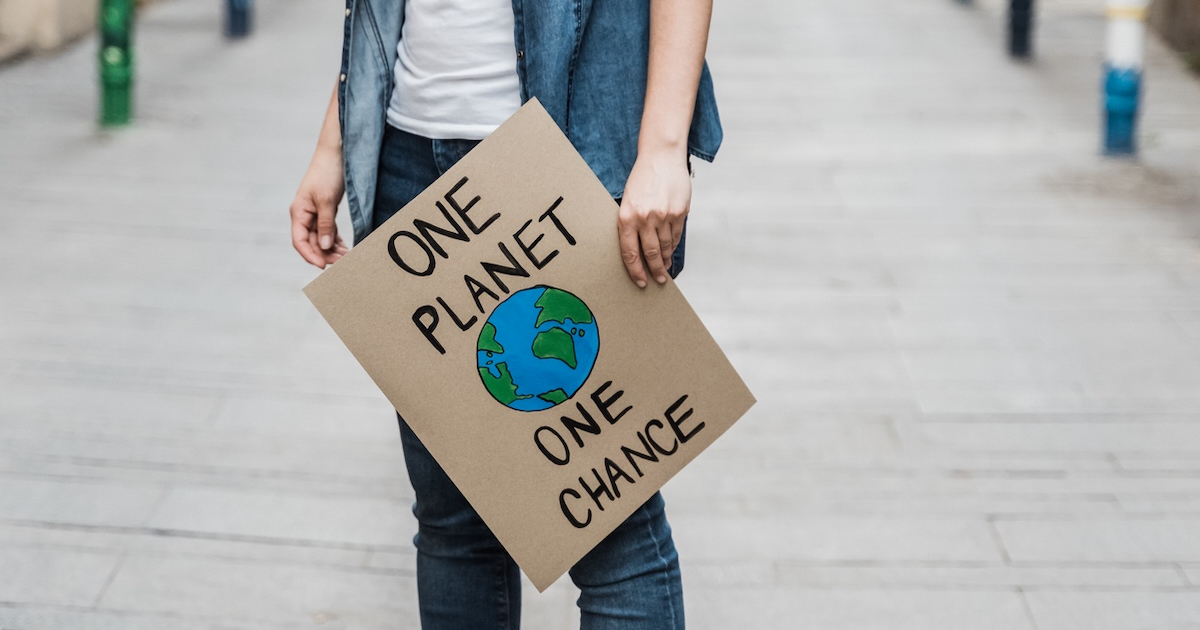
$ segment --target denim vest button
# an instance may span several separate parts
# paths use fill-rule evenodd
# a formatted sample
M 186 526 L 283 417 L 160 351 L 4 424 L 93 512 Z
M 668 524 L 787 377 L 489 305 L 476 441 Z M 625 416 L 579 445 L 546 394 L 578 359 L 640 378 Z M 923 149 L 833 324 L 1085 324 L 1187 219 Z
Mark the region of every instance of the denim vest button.
M 341 82 L 345 82 L 347 77 L 344 73 L 340 75 L 340 80 Z
M 522 50 L 518 50 L 516 55 L 518 60 L 519 59 L 523 59 L 524 55 L 524 51 Z

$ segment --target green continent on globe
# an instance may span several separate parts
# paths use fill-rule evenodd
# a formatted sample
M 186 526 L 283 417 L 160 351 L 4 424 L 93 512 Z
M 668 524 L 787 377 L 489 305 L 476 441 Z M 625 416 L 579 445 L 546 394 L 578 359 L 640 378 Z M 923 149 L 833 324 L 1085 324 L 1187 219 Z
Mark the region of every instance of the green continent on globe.
M 593 321 L 591 312 L 583 302 L 573 295 L 565 291 L 551 287 L 547 287 L 535 303 L 540 310 L 535 327 L 539 327 L 547 321 L 557 321 L 565 325 L 569 318 L 577 324 L 587 324 Z
M 542 394 L 537 397 L 541 399 L 556 405 L 568 399 L 570 397 L 560 388 Z
M 513 381 L 512 377 L 508 370 L 506 363 L 502 362 L 495 365 L 500 373 L 500 378 L 495 377 L 487 367 L 480 367 L 479 371 L 486 388 L 495 399 L 503 404 L 508 405 L 517 400 L 531 398 L 531 396 L 516 394 L 517 385 Z
M 492 323 L 488 322 L 484 326 L 481 332 L 478 342 L 478 350 L 481 351 L 500 353 L 504 352 L 504 348 L 495 340 L 496 329 Z
M 572 368 L 576 368 L 577 363 L 575 353 L 574 340 L 571 334 L 560 328 L 551 328 L 537 334 L 532 343 L 532 351 L 534 356 L 540 359 L 557 359 L 562 361 Z

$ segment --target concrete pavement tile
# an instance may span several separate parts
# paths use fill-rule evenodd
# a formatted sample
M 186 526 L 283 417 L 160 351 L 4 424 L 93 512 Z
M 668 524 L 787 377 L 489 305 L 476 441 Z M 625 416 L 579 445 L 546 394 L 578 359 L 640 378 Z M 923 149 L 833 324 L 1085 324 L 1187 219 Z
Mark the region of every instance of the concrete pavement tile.
M 1046 484 L 1009 485 L 992 483 L 986 487 L 968 476 L 917 474 L 904 475 L 828 473 L 780 470 L 766 472 L 750 471 L 733 459 L 706 464 L 696 463 L 700 468 L 696 473 L 686 472 L 668 485 L 666 492 L 676 514 L 698 517 L 702 515 L 772 519 L 801 519 L 833 517 L 859 517 L 968 519 L 994 515 L 1068 514 L 1102 516 L 1119 514 L 1124 506 L 1121 497 L 1103 491 L 1092 492 Z
M 397 571 L 414 572 L 416 564 L 415 548 L 409 549 L 372 550 L 366 553 L 366 559 L 362 566 Z
M 874 566 L 832 566 L 783 562 L 778 564 L 776 583 L 781 586 L 841 588 L 882 587 L 888 586 L 919 587 L 948 591 L 959 590 L 1009 590 L 1019 587 L 1028 590 L 1065 587 L 1121 589 L 1176 588 L 1187 586 L 1176 569 L 1169 567 L 1125 567 L 1121 568 L 1061 566 L 938 566 L 905 564 Z
M 1175 310 L 1194 309 L 1200 307 L 1200 297 L 1192 292 L 1171 288 L 1134 298 L 1119 291 L 1100 291 L 1070 287 L 1062 287 L 1058 290 L 1034 291 L 1028 288 L 1002 292 L 975 290 L 968 293 L 936 291 L 903 291 L 895 295 L 896 311 L 915 318 L 1001 320 L 1011 318 L 1025 320 L 1031 317 L 1084 319 L 1109 316 L 1163 317 Z
M 408 547 L 416 527 L 409 501 L 364 498 L 273 493 L 228 489 L 180 486 L 171 490 L 148 523 L 148 527 L 225 535 L 347 543 L 371 546 Z
M 1121 513 L 1136 516 L 1142 515 L 1158 517 L 1165 514 L 1170 515 L 1191 516 L 1200 514 L 1200 495 L 1180 493 L 1156 492 L 1146 495 L 1134 495 L 1118 497 L 1119 509 Z
M 756 519 L 789 518 L 880 518 L 894 519 L 919 518 L 965 519 L 1009 515 L 1024 517 L 1042 514 L 1055 517 L 1066 515 L 1103 517 L 1121 513 L 1121 506 L 1110 498 L 1082 496 L 1008 496 L 992 497 L 961 493 L 852 493 L 828 491 L 809 494 L 772 489 L 758 492 L 724 493 L 687 492 L 668 487 L 667 496 L 676 498 L 674 512 L 685 517 L 700 516 Z M 1166 507 L 1160 505 L 1155 512 L 1160 512 Z
M 1031 358 L 1009 347 L 983 347 L 964 344 L 958 347 L 910 348 L 900 351 L 907 372 L 916 388 L 934 386 L 947 389 L 958 387 L 985 384 L 1004 383 L 1009 387 L 1036 387 L 1044 381 Z
M 1067 422 L 1050 424 L 1044 423 L 972 423 L 922 422 L 918 429 L 930 442 L 941 448 L 983 450 L 1083 452 L 1159 452 L 1163 453 L 1200 452 L 1200 423 L 1190 422 Z
M 1200 344 L 1200 310 L 1178 310 L 1172 312 L 1171 315 L 1177 323 L 1186 333 L 1190 338 Z M 1200 247 L 1197 247 L 1195 251 L 1200 251 Z
M 164 488 L 151 485 L 127 485 L 47 479 L 12 477 L 0 477 L 0 519 L 57 523 L 76 523 L 86 525 L 140 527 L 153 512 L 164 492 Z
M 106 421 L 115 420 L 125 421 L 138 420 L 163 424 L 199 424 L 210 418 L 219 400 L 217 396 L 180 393 L 135 392 L 98 387 L 80 387 L 67 390 L 45 385 L 27 384 L 22 387 L 6 391 L 0 399 L 0 417 L 5 419 L 2 430 L 8 426 L 9 419 L 19 418 L 41 422 L 51 420 L 79 426 L 103 426 Z
M 724 559 L 719 561 L 697 560 L 685 560 L 686 581 L 705 589 L 712 588 L 764 587 L 769 588 L 779 586 L 779 572 L 775 562 L 768 560 L 746 560 Z
M 76 550 L 42 549 L 0 543 L 0 565 L 3 569 L 0 581 L 0 601 L 11 603 L 89 607 L 93 605 L 119 562 L 120 555 L 110 553 L 80 552 Z
M 685 515 L 672 519 L 678 548 L 689 557 L 710 560 L 723 557 L 746 559 L 802 560 L 811 561 L 915 560 L 958 562 L 997 562 L 1001 556 L 985 521 L 972 519 L 897 518 L 893 516 L 865 515 L 858 517 L 841 517 L 799 516 L 791 518 L 707 517 Z
M 697 243 L 701 258 L 706 244 L 719 245 L 723 259 L 736 262 L 736 269 L 768 260 L 780 265 L 819 266 L 836 263 L 847 264 L 876 264 L 878 260 L 875 242 L 870 233 L 855 225 L 822 224 L 791 226 L 786 224 L 773 226 L 770 230 L 737 230 L 725 228 L 714 234 L 703 234 L 701 230 L 688 230 L 689 255 L 693 250 L 690 244 Z
M 1152 412 L 1185 414 L 1200 412 L 1200 394 L 1179 393 L 1098 395 L 1086 392 L 1077 382 L 1043 382 L 1033 387 L 1023 384 L 1019 387 L 998 383 L 985 387 L 981 385 L 971 387 L 937 388 L 930 383 L 914 389 L 913 395 L 922 410 L 941 413 L 1135 413 Z M 988 441 L 986 437 L 981 436 L 979 441 Z
M 894 313 L 900 311 L 900 301 L 890 294 L 818 291 L 804 291 L 789 287 L 772 287 L 748 289 L 733 280 L 715 281 L 710 277 L 700 275 L 690 276 L 686 274 L 680 276 L 678 283 L 693 307 L 703 319 L 712 313 L 750 314 L 756 312 L 762 314 L 774 313 L 781 316 L 806 313 L 835 311 L 849 317 L 861 317 L 863 313 Z
M 874 589 L 834 590 L 819 589 L 803 590 L 792 587 L 717 588 L 704 598 L 693 598 L 688 605 L 688 626 L 701 630 L 746 627 L 761 628 L 765 630 L 792 630 L 798 628 L 823 628 L 833 630 L 871 630 L 882 628 L 897 630 L 920 630 L 972 628 L 982 630 L 1033 630 L 1017 592 L 989 592 Z
M 284 434 L 390 443 L 399 448 L 399 432 L 393 408 L 381 394 L 376 399 L 306 400 L 290 396 L 249 396 L 229 396 L 213 419 L 212 426 L 217 429 L 240 433 L 249 432 L 268 435 Z
M 705 324 L 711 334 L 720 341 L 725 349 L 810 351 L 817 350 L 847 351 L 854 350 L 885 350 L 893 347 L 892 334 L 885 315 L 872 313 L 857 314 L 847 313 L 789 313 L 790 317 L 780 317 L 777 313 L 753 314 L 717 311 L 705 316 Z
M 412 549 L 370 551 L 360 546 L 331 542 L 315 544 L 284 544 L 277 540 L 241 540 L 201 533 L 173 532 L 143 528 L 112 529 L 70 525 L 0 525 L 0 545 L 17 548 L 26 548 L 85 554 L 115 555 L 122 554 L 168 557 L 191 557 L 259 561 L 283 564 L 322 565 L 346 568 L 360 568 L 368 566 L 367 558 L 374 554 L 408 556 L 409 563 L 372 567 L 411 573 Z
M 10 604 L 0 606 L 0 627 L 17 630 L 36 629 L 107 630 L 283 630 L 293 630 L 298 627 L 309 628 L 322 628 L 315 620 L 309 625 L 282 624 L 229 620 L 214 621 L 210 619 L 184 618 L 172 613 L 153 614 L 92 610 L 74 610 L 45 605 L 32 605 Z
M 285 566 L 253 562 L 187 558 L 151 558 L 131 556 L 125 559 L 99 604 L 101 610 L 161 613 L 208 619 L 214 624 L 225 621 L 286 623 L 305 626 L 333 622 L 346 626 L 360 625 L 378 627 L 393 624 L 403 627 L 416 627 L 415 580 L 411 577 L 364 571 L 333 570 L 323 567 Z
M 889 279 L 894 287 L 902 291 L 972 291 L 976 290 L 1041 292 L 1062 295 L 1062 290 L 1077 293 L 1103 293 L 1118 291 L 1131 299 L 1180 289 L 1179 280 L 1172 270 L 1153 264 L 1138 265 L 1107 262 L 1103 264 L 1074 265 L 1026 264 L 1020 261 L 1014 261 L 1008 264 L 986 262 L 946 265 L 939 263 L 892 263 L 887 266 Z
M 579 613 L 576 603 L 580 592 L 566 575 L 549 587 L 544 593 L 539 593 L 522 573 L 522 596 L 521 627 L 531 629 L 578 630 L 580 623 Z
M 137 461 L 39 455 L 11 455 L 0 453 L 0 475 L 33 475 L 99 483 L 138 484 L 169 484 L 204 485 L 271 492 L 383 498 L 409 501 L 412 497 L 411 488 L 404 480 L 403 463 L 397 462 L 392 475 L 375 477 L 337 472 L 314 473 L 307 470 L 268 470 L 260 468 L 199 465 L 194 466 Z
M 1114 455 L 1114 459 L 1121 470 L 1130 471 L 1135 474 L 1151 474 L 1160 473 L 1167 476 L 1174 475 L 1195 475 L 1200 476 L 1200 455 L 1180 455 L 1176 456 L 1147 453 L 1122 453 Z
M 735 367 L 744 367 L 739 372 L 753 391 L 774 392 L 825 390 L 845 390 L 867 392 L 904 392 L 908 390 L 908 377 L 898 353 L 891 349 L 854 351 L 822 350 L 809 350 L 789 355 L 782 355 L 775 352 L 728 349 L 727 354 Z
M 1125 506 L 1127 501 L 1184 499 L 1200 497 L 1200 477 L 1175 477 L 1167 475 L 1151 476 L 1101 473 L 1096 475 L 1075 474 L 1058 477 L 1053 476 L 1015 475 L 1008 477 L 992 477 L 973 480 L 973 490 L 984 496 L 1022 495 L 1056 497 L 1068 502 L 1073 497 L 1088 497 Z
M 875 416 L 842 412 L 836 417 L 823 417 L 817 413 L 809 413 L 807 418 L 795 418 L 795 408 L 789 413 L 765 403 L 735 427 L 739 439 L 715 443 L 706 453 L 706 457 L 743 461 L 779 461 L 783 459 L 790 462 L 813 455 L 826 456 L 837 454 L 874 454 L 894 452 L 900 448 L 892 418 L 882 414 Z
M 864 413 L 909 413 L 919 411 L 919 406 L 913 392 L 898 389 L 893 391 L 883 390 L 867 391 L 851 388 L 844 389 L 831 387 L 810 388 L 780 393 L 777 389 L 765 390 L 753 389 L 759 399 L 759 404 L 778 401 L 790 408 L 790 414 L 803 415 L 811 414 L 844 413 L 851 416 Z M 748 417 L 753 418 L 758 414 L 755 407 Z M 741 366 L 735 361 L 735 368 Z
M 11 428 L 5 442 L 13 457 L 28 456 L 33 460 L 94 468 L 91 476 L 118 475 L 118 469 L 170 472 L 207 477 L 208 482 L 251 483 L 255 477 L 306 479 L 334 482 L 356 479 L 387 483 L 372 489 L 408 496 L 408 492 L 401 450 L 397 438 L 384 442 L 329 438 L 323 441 L 292 435 L 256 435 L 229 431 L 172 429 L 169 425 L 143 426 L 114 423 L 102 431 L 72 430 L 21 423 Z
M 1195 535 L 1200 527 L 1200 518 L 1167 517 L 1114 518 L 1100 519 L 999 520 L 994 524 L 1010 557 L 1018 562 L 1166 563 L 1183 561 L 1200 562 L 1200 536 Z
M 828 263 L 787 266 L 777 259 L 752 259 L 736 266 L 689 260 L 687 269 L 694 269 L 693 274 L 704 276 L 709 286 L 728 285 L 734 289 L 724 295 L 725 299 L 742 305 L 750 312 L 756 303 L 776 298 L 775 293 L 789 293 L 800 297 L 827 296 L 832 292 L 876 297 L 889 294 L 899 288 L 890 268 L 874 262 L 849 262 L 839 261 Z
M 993 350 L 1009 348 L 1014 343 L 1013 320 L 1023 316 L 1034 317 L 1048 317 L 1043 314 L 1027 315 L 1009 306 L 1005 308 L 995 303 L 958 303 L 958 312 L 935 311 L 929 307 L 937 305 L 924 301 L 920 306 L 905 309 L 890 318 L 889 322 L 895 338 L 895 343 L 901 350 L 986 348 Z
M 1200 624 L 1200 593 L 1194 591 L 1178 592 L 1054 592 L 1026 592 L 1026 597 L 1040 630 L 1156 630 L 1170 628 L 1192 628 Z

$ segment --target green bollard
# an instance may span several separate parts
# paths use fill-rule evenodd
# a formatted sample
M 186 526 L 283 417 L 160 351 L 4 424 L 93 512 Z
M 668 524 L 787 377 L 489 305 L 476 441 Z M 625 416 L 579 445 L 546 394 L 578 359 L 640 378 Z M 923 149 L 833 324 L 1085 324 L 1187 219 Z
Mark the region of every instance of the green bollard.
M 100 124 L 105 127 L 123 126 L 129 124 L 131 118 L 133 73 L 133 36 L 134 0 L 101 0 L 100 21 L 100 41 L 99 60 L 102 97 Z

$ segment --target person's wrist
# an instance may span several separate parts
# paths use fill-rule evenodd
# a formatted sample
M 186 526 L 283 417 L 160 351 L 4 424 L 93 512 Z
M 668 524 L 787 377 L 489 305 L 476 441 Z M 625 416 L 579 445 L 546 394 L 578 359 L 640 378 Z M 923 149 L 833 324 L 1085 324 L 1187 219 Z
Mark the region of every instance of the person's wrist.
M 652 158 L 656 160 L 686 160 L 687 150 L 686 141 L 678 141 L 666 139 L 648 139 L 639 143 L 638 156 L 643 157 Z
M 314 162 L 318 159 L 325 161 L 331 161 L 340 162 L 342 158 L 342 150 L 340 143 L 336 144 L 325 142 L 319 142 L 314 153 Z
M 342 171 L 342 155 L 340 148 L 336 149 L 319 145 L 312 158 L 309 168 L 310 172 L 319 174 L 323 179 L 332 176 L 341 177 Z
M 638 147 L 639 156 L 643 155 L 660 159 L 673 159 L 686 160 L 687 150 L 687 130 L 668 129 L 663 125 L 650 125 L 640 131 Z

